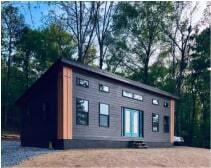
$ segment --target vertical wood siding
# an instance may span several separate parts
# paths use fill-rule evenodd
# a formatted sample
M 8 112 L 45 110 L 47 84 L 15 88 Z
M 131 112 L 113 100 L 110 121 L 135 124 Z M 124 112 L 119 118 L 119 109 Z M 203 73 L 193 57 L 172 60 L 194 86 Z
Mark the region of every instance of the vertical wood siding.
M 170 142 L 173 143 L 174 141 L 174 122 L 175 108 L 175 102 L 176 101 L 172 100 L 170 102 Z
M 72 69 L 68 67 L 62 67 L 58 74 L 58 121 L 57 138 L 60 139 L 72 139 Z

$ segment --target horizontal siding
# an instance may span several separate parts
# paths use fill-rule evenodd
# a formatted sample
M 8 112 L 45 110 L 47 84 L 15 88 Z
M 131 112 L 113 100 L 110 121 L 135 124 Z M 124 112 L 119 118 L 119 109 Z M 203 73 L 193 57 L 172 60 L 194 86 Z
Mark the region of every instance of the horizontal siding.
M 125 84 L 110 79 L 104 78 L 100 76 L 94 75 L 78 69 L 73 69 L 73 131 L 73 138 L 78 139 L 94 139 L 123 140 L 131 140 L 135 138 L 122 137 L 121 134 L 122 127 L 121 116 L 121 108 L 126 107 L 140 110 L 144 111 L 144 140 L 151 142 L 169 142 L 170 137 L 169 133 L 163 133 L 163 116 L 165 115 L 170 116 L 170 108 L 163 107 L 164 100 L 171 101 L 167 98 L 163 97 L 153 94 L 147 92 Z M 76 98 L 81 98 L 89 100 L 89 126 L 80 125 L 76 125 Z M 110 128 L 99 127 L 99 102 L 105 103 L 110 105 Z M 136 100 L 124 97 L 122 97 L 122 90 L 129 91 L 143 96 L 143 102 Z M 159 132 L 152 132 L 152 113 L 156 113 L 159 114 Z M 89 88 L 85 88 L 76 85 L 76 77 L 88 80 L 89 82 Z M 103 84 L 110 87 L 110 93 L 99 92 L 99 83 Z M 158 99 L 160 104 L 158 105 L 152 105 L 152 98 Z

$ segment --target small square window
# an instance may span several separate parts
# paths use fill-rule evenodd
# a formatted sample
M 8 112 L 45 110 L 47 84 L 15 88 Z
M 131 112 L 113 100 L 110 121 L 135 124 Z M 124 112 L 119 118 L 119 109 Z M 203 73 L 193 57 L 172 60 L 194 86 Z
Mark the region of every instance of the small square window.
M 89 81 L 84 79 L 78 78 L 76 78 L 76 81 L 77 85 L 87 88 L 89 87 Z
M 143 96 L 136 94 L 134 94 L 134 99 L 137 100 L 143 101 Z
M 110 89 L 109 87 L 102 84 L 99 84 L 99 90 L 103 92 L 107 92 L 108 93 Z
M 164 102 L 164 107 L 169 107 L 169 102 L 165 101 Z
M 123 90 L 123 93 L 122 93 L 124 97 L 133 98 L 133 93 L 126 91 Z
M 157 105 L 159 104 L 159 101 L 156 99 L 152 99 L 152 104 Z

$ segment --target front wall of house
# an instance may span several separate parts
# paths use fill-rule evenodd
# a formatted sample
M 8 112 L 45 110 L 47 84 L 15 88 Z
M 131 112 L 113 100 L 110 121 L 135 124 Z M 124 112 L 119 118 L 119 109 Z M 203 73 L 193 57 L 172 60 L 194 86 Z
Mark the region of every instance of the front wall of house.
M 122 137 L 122 123 L 121 108 L 124 107 L 141 110 L 144 111 L 144 141 L 153 142 L 170 142 L 170 133 L 163 133 L 163 119 L 164 115 L 170 116 L 170 108 L 163 107 L 164 100 L 168 100 L 170 105 L 170 99 L 162 97 L 156 94 L 148 93 L 144 91 L 128 85 L 109 79 L 96 75 L 77 69 L 73 69 L 73 81 L 72 85 L 73 93 L 73 129 L 73 139 L 81 139 L 114 140 L 118 140 L 122 141 L 127 140 L 133 140 L 137 138 L 128 137 Z M 76 125 L 76 98 L 81 98 L 85 99 L 89 101 L 89 125 Z M 99 102 L 109 104 L 110 106 L 110 123 L 109 128 L 99 127 Z M 130 91 L 138 94 L 143 96 L 143 102 L 136 100 L 128 98 L 122 96 L 122 90 Z M 152 113 L 156 113 L 159 114 L 159 132 L 152 132 Z M 88 80 L 89 82 L 89 88 L 86 88 L 76 85 L 76 77 Z M 110 93 L 99 92 L 99 85 L 100 83 L 110 87 Z M 159 100 L 159 105 L 152 105 L 152 99 L 154 98 Z

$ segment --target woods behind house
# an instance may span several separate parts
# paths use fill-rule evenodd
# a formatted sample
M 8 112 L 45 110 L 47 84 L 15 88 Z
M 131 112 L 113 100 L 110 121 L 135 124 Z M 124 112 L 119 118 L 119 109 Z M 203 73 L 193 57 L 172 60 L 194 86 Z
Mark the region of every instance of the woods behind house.
M 210 15 L 210 5 L 208 2 L 203 12 L 203 17 L 195 23 L 196 13 L 199 11 L 197 2 L 92 2 L 71 2 L 34 2 L 24 4 L 26 8 L 31 15 L 31 19 L 33 23 L 32 7 L 38 7 L 44 5 L 55 10 L 49 10 L 48 14 L 43 16 L 42 26 L 35 28 L 31 25 L 27 25 L 24 16 L 16 2 L 2 2 L 1 14 L 2 19 L 1 24 L 1 68 L 2 104 L 1 108 L 2 112 L 2 127 L 5 129 L 11 129 L 19 131 L 20 125 L 20 112 L 15 105 L 15 101 L 22 95 L 24 91 L 28 88 L 59 58 L 64 58 L 106 70 L 123 76 L 170 92 L 179 96 L 180 98 L 176 105 L 176 126 L 175 135 L 184 137 L 186 145 L 201 147 L 210 147 L 210 32 L 209 21 L 211 20 Z

